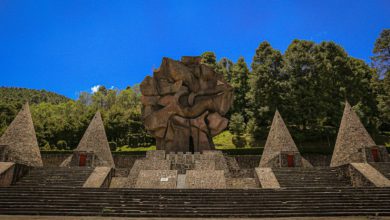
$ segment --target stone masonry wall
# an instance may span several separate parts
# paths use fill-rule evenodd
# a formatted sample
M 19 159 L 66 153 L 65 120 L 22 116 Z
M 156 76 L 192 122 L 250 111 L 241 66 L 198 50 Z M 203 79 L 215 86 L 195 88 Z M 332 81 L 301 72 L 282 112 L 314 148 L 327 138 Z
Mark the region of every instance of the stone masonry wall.
M 259 166 L 260 159 L 261 155 L 240 155 L 235 157 L 237 162 L 241 169 L 251 169 Z M 136 160 L 140 158 L 144 158 L 144 156 L 122 155 L 113 155 L 114 160 L 116 168 L 131 168 Z M 42 158 L 44 166 L 52 167 L 55 166 L 59 166 L 67 157 L 72 154 L 42 154 Z M 314 166 L 329 166 L 332 155 L 310 154 L 303 154 L 302 156 L 310 162 Z
M 42 154 L 42 158 L 44 166 L 49 167 L 56 167 L 60 165 L 65 159 L 71 155 L 72 154 Z M 132 167 L 135 161 L 140 158 L 143 158 L 143 156 L 123 155 L 113 155 L 114 161 L 116 166 L 114 167 L 119 168 L 128 168 Z

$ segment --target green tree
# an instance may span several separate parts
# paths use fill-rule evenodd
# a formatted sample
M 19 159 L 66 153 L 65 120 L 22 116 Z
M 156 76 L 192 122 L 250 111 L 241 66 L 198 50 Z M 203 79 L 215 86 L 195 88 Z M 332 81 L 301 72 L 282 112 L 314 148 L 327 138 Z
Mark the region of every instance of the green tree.
M 237 113 L 235 113 L 230 117 L 229 131 L 233 134 L 232 141 L 235 146 L 239 148 L 243 147 L 246 145 L 246 141 L 244 136 L 245 128 L 245 123 L 244 118 L 241 114 Z
M 244 119 L 244 123 L 246 123 L 248 119 L 247 114 L 246 116 L 246 111 L 248 107 L 247 93 L 249 92 L 249 73 L 250 73 L 246 63 L 243 57 L 240 57 L 237 62 L 233 65 L 232 72 L 231 83 L 230 83 L 234 90 L 234 96 L 233 105 L 231 111 L 231 113 L 235 114 L 240 114 L 242 115 Z
M 227 58 L 223 57 L 217 64 L 217 70 L 218 72 L 223 74 L 225 80 L 229 83 L 231 83 L 232 79 L 233 66 L 234 66 L 233 62 Z
M 9 104 L 3 103 L 0 102 L 0 136 L 3 134 L 8 126 L 12 121 L 20 108 L 20 106 L 17 107 L 17 106 L 13 104 Z
M 372 58 L 373 61 L 375 66 L 378 71 L 380 76 L 386 76 L 390 71 L 390 29 L 384 29 L 381 33 L 378 39 L 376 40 L 373 51 L 374 55 Z
M 284 55 L 283 73 L 287 74 L 287 92 L 283 94 L 283 99 L 287 101 L 285 103 L 285 108 L 283 112 L 289 113 L 284 115 L 285 120 L 294 125 L 299 127 L 300 130 L 308 128 L 308 125 L 314 123 L 318 115 L 317 106 L 318 108 L 318 93 L 321 92 L 316 90 L 316 79 L 318 78 L 318 74 L 315 68 L 316 62 L 315 64 L 314 56 L 315 42 L 307 41 L 294 40 L 289 46 Z
M 285 107 L 287 113 L 285 116 L 286 121 L 292 126 L 292 132 L 298 141 L 319 140 L 323 138 L 334 139 L 341 119 L 345 100 L 349 100 L 350 104 L 355 104 L 365 126 L 374 132 L 377 126 L 375 96 L 371 87 L 371 83 L 373 78 L 373 70 L 363 61 L 351 57 L 350 58 L 343 48 L 333 42 L 323 42 L 319 44 L 315 44 L 314 42 L 294 40 L 288 48 L 284 56 L 284 64 L 283 71 L 287 76 L 287 91 L 284 95 L 287 104 Z
M 382 129 L 386 130 L 390 130 L 390 29 L 386 29 L 381 32 L 379 37 L 375 42 L 373 51 L 374 55 L 372 59 L 376 72 L 376 76 L 372 84 L 374 91 L 377 96 L 378 105 L 378 109 L 380 113 L 380 117 L 382 124 Z
M 202 60 L 201 58 L 201 63 L 204 64 L 205 64 L 215 69 L 217 64 L 216 63 L 216 56 L 214 52 L 208 51 L 206 52 L 204 52 L 201 56 Z
M 251 66 L 252 70 L 249 81 L 250 88 L 247 94 L 246 99 L 248 103 L 248 108 L 247 112 L 248 116 L 248 123 L 247 128 L 248 132 L 254 140 L 259 140 L 265 138 L 273 115 L 276 109 L 281 103 L 281 95 L 283 92 L 283 76 L 281 75 L 282 61 L 282 54 L 278 51 L 272 48 L 268 42 L 262 42 L 256 50 Z

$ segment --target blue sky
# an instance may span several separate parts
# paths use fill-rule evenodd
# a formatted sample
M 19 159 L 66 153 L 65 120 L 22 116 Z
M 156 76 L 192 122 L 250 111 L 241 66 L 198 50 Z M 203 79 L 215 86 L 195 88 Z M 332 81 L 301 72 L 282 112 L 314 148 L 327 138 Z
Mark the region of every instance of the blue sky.
M 284 52 L 293 39 L 303 39 L 316 41 L 331 40 L 343 46 L 350 55 L 369 62 L 373 45 L 381 30 L 390 27 L 390 0 L 332 0 L 323 1 L 309 0 L 251 1 L 245 0 L 171 1 L 89 0 L 0 0 L 0 86 L 26 87 L 36 89 L 44 89 L 75 98 L 80 91 L 90 91 L 92 87 L 98 85 L 113 86 L 121 89 L 141 82 L 146 75 L 151 74 L 153 68 L 158 68 L 163 56 L 178 59 L 183 55 L 199 55 L 205 51 L 214 51 L 218 58 L 227 57 L 235 61 L 243 55 L 249 65 L 256 48 L 262 41 L 267 40 L 274 47 Z

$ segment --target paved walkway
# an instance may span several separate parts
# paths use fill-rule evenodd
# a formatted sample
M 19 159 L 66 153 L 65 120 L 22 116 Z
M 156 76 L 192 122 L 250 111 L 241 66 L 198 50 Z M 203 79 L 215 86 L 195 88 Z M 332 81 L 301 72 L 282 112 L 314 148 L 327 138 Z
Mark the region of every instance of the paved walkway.
M 131 220 L 136 220 L 134 219 L 141 220 L 195 220 L 206 219 L 204 218 L 130 218 L 108 217 L 95 217 L 65 216 L 29 216 L 17 215 L 13 216 L 7 215 L 0 215 L 0 220 L 59 220 L 126 220 L 124 219 Z M 206 218 L 209 220 L 390 220 L 390 217 L 364 217 L 361 216 L 357 217 L 303 217 L 281 218 Z

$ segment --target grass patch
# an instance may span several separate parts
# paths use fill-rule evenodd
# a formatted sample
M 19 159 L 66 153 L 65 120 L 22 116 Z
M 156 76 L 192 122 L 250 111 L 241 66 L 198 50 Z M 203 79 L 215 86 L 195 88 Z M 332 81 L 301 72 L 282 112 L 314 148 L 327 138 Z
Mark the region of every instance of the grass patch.
M 156 150 L 156 146 L 152 146 L 154 145 L 147 147 L 130 147 L 127 145 L 121 147 L 117 147 L 115 152 L 128 152 L 141 151 L 145 151 Z
M 213 138 L 213 141 L 215 145 L 216 149 L 234 149 L 236 148 L 232 141 L 232 136 L 233 136 L 229 131 L 225 131 L 221 133 Z
M 219 150 L 230 149 L 239 149 L 234 145 L 232 141 L 233 135 L 228 131 L 225 131 L 212 138 L 215 145 L 215 148 Z M 247 138 L 247 144 L 245 147 L 246 148 L 252 148 L 252 147 L 248 145 L 249 142 Z

